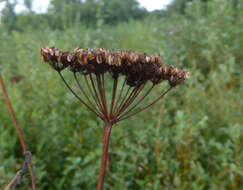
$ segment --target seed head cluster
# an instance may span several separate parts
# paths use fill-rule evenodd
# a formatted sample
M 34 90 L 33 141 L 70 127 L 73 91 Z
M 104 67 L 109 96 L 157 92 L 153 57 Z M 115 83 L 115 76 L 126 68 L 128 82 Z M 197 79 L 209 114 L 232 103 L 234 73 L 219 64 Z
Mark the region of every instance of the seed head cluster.
M 161 82 L 168 79 L 170 85 L 176 86 L 175 85 L 189 77 L 189 72 L 182 70 L 172 66 L 166 66 L 162 64 L 162 60 L 160 54 L 154 54 L 149 56 L 145 53 L 141 54 L 136 52 L 132 50 L 119 50 L 115 51 L 101 48 L 96 50 L 92 49 L 86 49 L 76 48 L 74 52 L 66 51 L 61 51 L 54 47 L 49 47 L 45 46 L 47 47 L 41 48 L 41 54 L 44 61 L 49 63 L 53 68 L 59 72 L 68 67 L 73 72 L 80 72 L 84 74 L 88 74 L 92 73 L 98 75 L 107 72 L 111 73 L 115 78 L 120 74 L 125 75 L 127 79 L 127 84 L 131 86 L 135 86 L 143 83 L 149 80 L 156 84 Z

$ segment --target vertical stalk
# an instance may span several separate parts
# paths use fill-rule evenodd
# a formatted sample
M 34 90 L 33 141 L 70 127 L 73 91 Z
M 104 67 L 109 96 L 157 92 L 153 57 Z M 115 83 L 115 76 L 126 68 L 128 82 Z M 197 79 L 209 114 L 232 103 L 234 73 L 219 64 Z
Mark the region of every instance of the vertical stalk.
M 102 153 L 102 157 L 100 169 L 98 182 L 97 186 L 97 190 L 102 190 L 103 188 L 105 173 L 107 160 L 108 154 L 109 141 L 112 127 L 112 124 L 108 122 L 105 123 L 104 133 L 103 148 Z
M 28 149 L 23 136 L 21 130 L 19 126 L 16 118 L 12 107 L 6 91 L 1 75 L 0 73 L 0 85 L 2 89 L 3 94 L 7 105 L 13 122 L 19 138 L 21 144 L 24 152 L 25 154 L 28 150 Z M 29 159 L 28 166 L 30 172 L 32 185 L 32 189 L 35 190 L 36 190 L 35 176 L 31 161 Z

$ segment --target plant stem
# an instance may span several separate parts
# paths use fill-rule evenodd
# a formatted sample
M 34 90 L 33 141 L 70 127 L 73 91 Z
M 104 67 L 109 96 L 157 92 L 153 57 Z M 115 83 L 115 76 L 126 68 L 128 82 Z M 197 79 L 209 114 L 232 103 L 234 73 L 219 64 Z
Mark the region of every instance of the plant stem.
M 102 190 L 103 188 L 105 173 L 107 160 L 108 154 L 109 141 L 112 127 L 112 124 L 108 122 L 105 123 L 104 132 L 104 140 L 103 144 L 102 157 L 100 169 L 98 182 L 97 189 L 98 190 Z
M 25 154 L 28 150 L 28 149 L 23 136 L 21 130 L 19 126 L 16 118 L 12 107 L 6 91 L 1 75 L 0 73 L 0 85 L 2 89 L 3 94 L 7 105 L 13 122 L 19 138 L 21 144 L 24 152 Z M 35 190 L 36 190 L 35 176 L 31 161 L 29 159 L 28 166 L 30 172 L 32 185 L 32 189 Z
M 14 190 L 18 184 L 19 184 L 26 173 L 26 172 L 28 165 L 29 162 L 31 158 L 31 153 L 28 151 L 26 151 L 25 154 L 25 158 L 24 163 L 20 171 L 18 171 L 14 178 L 11 181 L 6 187 L 4 190 Z

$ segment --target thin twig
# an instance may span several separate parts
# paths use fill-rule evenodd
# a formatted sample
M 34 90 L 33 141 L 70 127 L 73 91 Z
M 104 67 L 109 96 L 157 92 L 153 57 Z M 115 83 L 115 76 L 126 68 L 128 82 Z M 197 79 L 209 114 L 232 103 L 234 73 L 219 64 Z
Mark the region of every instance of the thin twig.
M 27 152 L 28 150 L 28 148 L 26 144 L 20 128 L 19 126 L 16 118 L 12 107 L 5 88 L 1 75 L 0 73 L 0 83 L 3 94 L 7 105 L 13 122 L 17 133 L 21 144 L 24 152 Z M 35 190 L 36 190 L 36 187 L 35 176 L 31 161 L 31 159 L 28 163 L 28 167 L 30 172 L 31 177 L 32 189 Z
M 4 190 L 14 190 L 17 185 L 20 184 L 21 181 L 26 173 L 27 168 L 29 163 L 31 159 L 31 153 L 28 151 L 27 151 L 23 154 L 25 154 L 25 158 L 24 163 L 20 171 L 19 170 L 15 176 L 6 187 Z

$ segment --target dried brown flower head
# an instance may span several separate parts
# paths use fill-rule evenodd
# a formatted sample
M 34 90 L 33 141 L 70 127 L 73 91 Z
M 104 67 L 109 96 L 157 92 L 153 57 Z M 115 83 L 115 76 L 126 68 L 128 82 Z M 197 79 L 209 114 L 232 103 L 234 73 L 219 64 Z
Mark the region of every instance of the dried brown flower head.
M 72 52 L 65 51 L 61 51 L 54 47 L 45 47 L 41 49 L 41 54 L 44 61 L 49 63 L 55 70 L 60 71 L 68 67 L 69 67 L 72 72 L 80 72 L 84 74 L 94 73 L 95 74 L 101 74 L 107 72 L 111 73 L 114 77 L 120 74 L 127 76 L 127 85 L 134 86 L 150 80 L 155 84 L 159 83 L 162 81 L 167 80 L 172 85 L 177 85 L 179 80 L 180 82 L 184 80 L 189 77 L 189 73 L 175 67 L 163 65 L 161 57 L 159 54 L 153 54 L 152 56 L 148 56 L 146 53 L 142 54 L 137 53 L 132 50 L 120 50 L 116 51 L 108 50 L 101 48 L 96 50 L 90 49 L 85 49 L 77 48 Z
M 65 84 L 74 95 L 89 109 L 106 122 L 115 123 L 131 116 L 147 108 L 155 103 L 167 93 L 171 89 L 182 82 L 189 77 L 189 72 L 170 66 L 166 66 L 162 64 L 162 60 L 160 54 L 154 54 L 150 56 L 145 53 L 141 54 L 131 50 L 119 50 L 115 51 L 101 48 L 96 50 L 92 49 L 88 49 L 76 48 L 73 52 L 65 51 L 61 51 L 54 47 L 45 47 L 40 49 L 43 60 L 51 65 L 58 72 Z M 168 81 L 170 86 L 171 87 L 150 104 L 146 106 L 138 111 L 131 113 L 149 94 L 154 86 L 162 82 L 163 81 Z M 68 67 L 72 73 L 80 91 L 83 96 L 83 98 L 77 94 L 65 80 L 61 72 L 61 71 Z M 106 99 L 105 88 L 105 79 L 104 74 L 108 72 L 112 74 L 114 80 L 113 84 L 112 99 L 110 102 Z M 116 93 L 117 89 L 119 76 L 124 76 L 124 81 L 118 97 L 116 97 Z M 145 86 L 150 81 L 153 83 L 146 93 L 141 93 Z M 81 82 L 79 80 L 77 74 L 80 74 L 86 79 Z M 122 93 L 125 91 L 124 83 L 128 85 L 127 93 Z M 141 98 L 135 104 L 135 99 L 140 95 Z M 88 91 L 84 90 L 85 83 Z M 110 112 L 108 109 L 108 103 L 110 106 Z

